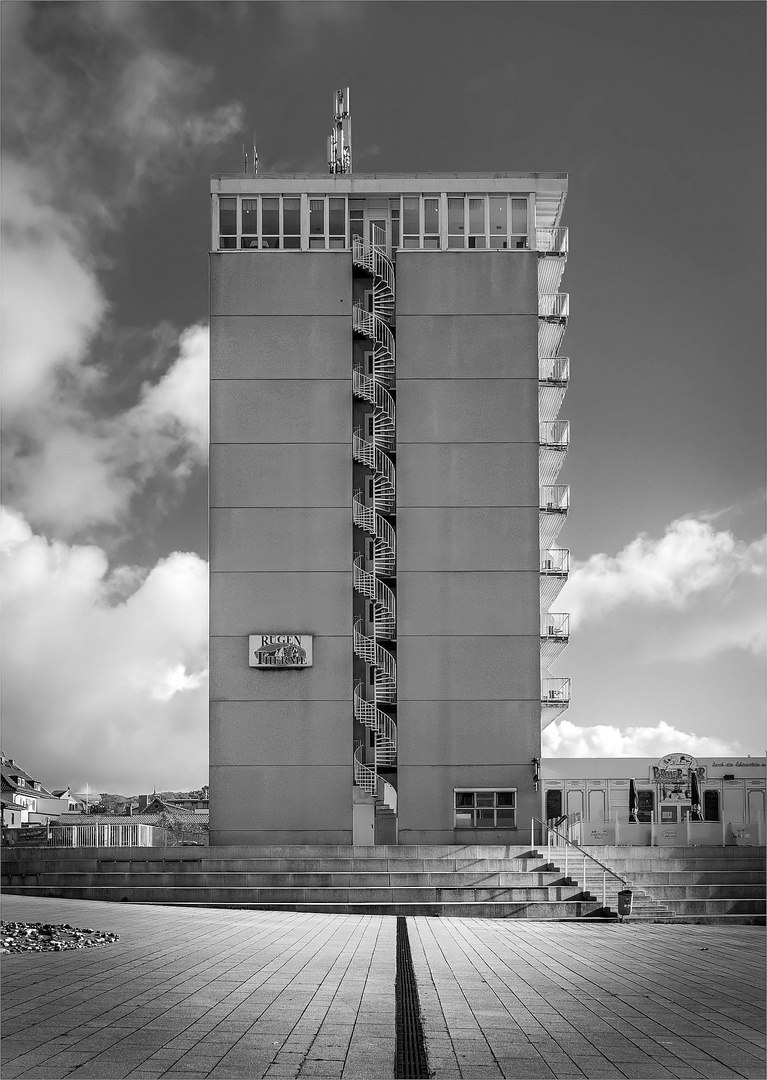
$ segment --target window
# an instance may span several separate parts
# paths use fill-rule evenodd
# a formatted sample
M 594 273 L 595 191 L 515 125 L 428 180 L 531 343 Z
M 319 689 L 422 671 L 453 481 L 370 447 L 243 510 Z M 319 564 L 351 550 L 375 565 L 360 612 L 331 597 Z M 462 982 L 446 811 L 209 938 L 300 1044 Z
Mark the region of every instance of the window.
M 399 247 L 400 243 L 400 198 L 390 199 L 391 235 L 391 244 L 393 248 Z
M 513 239 L 512 243 L 512 247 L 527 247 L 527 198 L 517 198 L 511 197 L 511 231 Z
M 263 248 L 279 248 L 279 197 L 263 197 L 261 201 L 262 217 L 261 230 Z
M 708 789 L 703 792 L 703 817 L 704 821 L 719 821 L 719 791 Z
M 504 248 L 508 247 L 507 202 L 506 196 L 490 196 L 489 201 L 489 247 L 494 248 Z
M 448 248 L 462 248 L 466 247 L 465 224 L 465 201 L 462 196 L 448 198 Z
M 645 790 L 639 789 L 637 792 L 637 822 L 651 822 L 653 813 L 655 808 L 655 792 L 651 790 Z
M 469 198 L 469 248 L 486 248 L 485 219 L 485 200 L 483 196 L 479 198 Z
M 547 822 L 558 819 L 562 816 L 563 792 L 558 789 L 553 789 L 546 792 L 546 818 Z
M 407 248 L 420 248 L 420 197 L 406 197 L 403 200 L 402 229 L 402 247 Z
M 346 207 L 344 198 L 335 198 L 331 197 L 328 201 L 329 245 L 330 249 L 342 249 L 346 247 Z
M 349 207 L 349 212 L 350 234 L 362 238 L 363 234 L 364 226 L 363 220 L 364 216 L 364 200 L 350 200 Z
M 309 249 L 341 249 L 346 247 L 345 198 L 328 197 L 309 199 Z M 362 235 L 362 209 L 355 208 L 353 221 L 350 221 L 352 235 Z
M 311 199 L 309 203 L 310 212 L 309 243 L 310 248 L 325 248 L 325 199 Z
M 219 248 L 226 249 L 236 248 L 237 244 L 237 202 L 236 198 L 219 198 Z
M 241 246 L 244 248 L 258 248 L 258 199 L 242 199 L 242 233 Z
M 283 244 L 284 248 L 300 248 L 300 198 L 283 198 Z
M 423 200 L 423 248 L 440 248 L 439 197 L 425 197 Z
M 459 829 L 511 829 L 516 827 L 516 789 L 497 790 L 481 789 L 474 790 L 454 789 L 454 828 Z

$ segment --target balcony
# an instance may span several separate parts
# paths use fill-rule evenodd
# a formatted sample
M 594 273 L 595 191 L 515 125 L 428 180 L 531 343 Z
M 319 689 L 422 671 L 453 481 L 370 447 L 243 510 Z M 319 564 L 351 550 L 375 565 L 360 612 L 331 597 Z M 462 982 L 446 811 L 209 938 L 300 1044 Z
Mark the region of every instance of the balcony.
M 568 357 L 548 356 L 542 356 L 539 360 L 539 417 L 542 422 L 556 420 L 563 402 L 569 380 L 570 362 Z
M 542 612 L 547 612 L 566 582 L 569 575 L 570 554 L 568 549 L 558 548 L 550 548 L 541 552 L 540 569 L 540 604 Z
M 570 374 L 570 362 L 569 357 L 553 356 L 540 356 L 539 361 L 539 383 L 554 387 L 566 388 L 569 382 Z
M 558 321 L 566 321 L 569 315 L 569 294 L 560 292 L 547 292 L 539 294 L 539 318 L 543 318 Z
M 538 357 L 555 357 L 559 354 L 567 324 L 567 318 L 569 310 L 569 298 L 567 294 L 557 292 L 539 291 L 538 345 Z
M 540 636 L 542 640 L 552 640 L 567 643 L 570 635 L 570 617 L 569 613 L 557 613 L 547 612 L 541 618 Z
M 540 574 L 545 575 L 561 576 L 568 577 L 570 566 L 570 554 L 569 549 L 559 548 L 552 548 L 541 551 Z
M 536 228 L 536 248 L 539 253 L 561 256 L 566 255 L 569 249 L 569 231 L 567 227 L 556 227 L 554 228 Z
M 569 444 L 569 421 L 544 421 L 539 424 L 539 483 L 549 486 L 554 484 L 563 464 Z
M 560 451 L 567 451 L 569 444 L 569 421 L 544 421 L 539 424 L 539 445 L 541 449 Z
M 569 509 L 570 495 L 569 485 L 542 485 L 539 492 L 539 532 L 541 549 L 551 548 L 564 522 Z
M 558 515 L 566 515 L 569 509 L 570 499 L 570 490 L 569 485 L 545 485 L 540 488 L 539 495 L 539 510 L 543 513 Z
M 541 646 L 541 663 L 544 668 L 548 668 L 557 658 L 565 648 L 569 640 L 569 614 L 548 612 L 541 616 L 540 634 Z
M 552 678 L 541 678 L 541 728 L 543 729 L 569 707 L 570 701 L 570 678 Z

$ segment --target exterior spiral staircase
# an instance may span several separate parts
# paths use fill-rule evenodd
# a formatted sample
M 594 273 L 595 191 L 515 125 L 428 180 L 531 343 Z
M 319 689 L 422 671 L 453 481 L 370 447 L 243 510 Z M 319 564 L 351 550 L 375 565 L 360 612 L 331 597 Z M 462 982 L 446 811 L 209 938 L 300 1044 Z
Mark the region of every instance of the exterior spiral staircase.
M 569 381 L 570 359 L 559 355 L 569 313 L 569 296 L 559 290 L 568 252 L 568 229 L 560 227 L 536 229 L 536 247 L 538 254 L 539 431 L 539 480 L 541 656 L 541 726 L 546 727 L 568 707 L 570 699 L 570 679 L 551 677 L 549 669 L 569 640 L 569 615 L 553 613 L 549 610 L 569 576 L 569 550 L 554 545 L 569 509 L 569 486 L 556 483 L 569 446 L 569 422 L 557 419 Z
M 388 813 L 396 813 L 396 790 L 377 770 L 397 765 L 397 725 L 390 712 L 396 705 L 397 680 L 395 655 L 391 648 L 396 641 L 396 597 L 392 585 L 396 570 L 396 531 L 390 520 L 396 509 L 396 474 L 392 454 L 396 446 L 395 371 L 395 338 L 391 327 L 394 321 L 395 293 L 394 268 L 386 252 L 386 232 L 374 225 L 371 240 L 353 237 L 352 258 L 355 267 L 372 278 L 372 311 L 355 302 L 352 313 L 354 333 L 372 343 L 372 359 L 369 374 L 355 364 L 352 375 L 353 396 L 372 407 L 372 428 L 366 439 L 360 426 L 353 429 L 352 451 L 354 460 L 366 468 L 372 479 L 372 504 L 365 501 L 361 488 L 354 491 L 352 503 L 353 523 L 372 539 L 372 559 L 356 551 L 353 566 L 353 588 L 373 605 L 367 634 L 362 617 L 354 620 L 353 653 L 367 666 L 368 679 L 357 679 L 354 690 L 354 719 L 374 733 L 374 755 L 372 763 L 361 740 L 356 743 L 354 753 L 354 784 Z M 368 683 L 373 700 L 366 697 Z

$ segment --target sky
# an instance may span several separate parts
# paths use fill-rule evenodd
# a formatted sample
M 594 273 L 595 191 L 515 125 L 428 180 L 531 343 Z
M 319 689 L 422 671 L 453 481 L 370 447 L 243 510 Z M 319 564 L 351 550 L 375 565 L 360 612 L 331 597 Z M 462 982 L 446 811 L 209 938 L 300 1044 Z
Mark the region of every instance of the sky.
M 572 707 L 542 734 L 546 756 L 658 756 L 679 750 L 697 755 L 764 753 L 765 652 L 764 297 L 764 6 L 760 3 L 411 2 L 407 3 L 3 2 L 2 21 L 2 749 L 48 786 L 125 793 L 198 787 L 207 780 L 207 266 L 210 173 L 240 171 L 243 142 L 256 130 L 261 172 L 323 171 L 335 88 L 350 85 L 355 171 L 560 171 L 569 173 L 570 255 L 561 287 L 570 293 L 570 320 L 563 350 L 571 359 L 571 381 L 560 416 L 571 421 L 571 448 L 559 481 L 571 484 L 571 512 L 558 542 L 571 549 L 573 572 L 554 609 L 572 612 L 572 639 L 552 673 L 572 677 Z

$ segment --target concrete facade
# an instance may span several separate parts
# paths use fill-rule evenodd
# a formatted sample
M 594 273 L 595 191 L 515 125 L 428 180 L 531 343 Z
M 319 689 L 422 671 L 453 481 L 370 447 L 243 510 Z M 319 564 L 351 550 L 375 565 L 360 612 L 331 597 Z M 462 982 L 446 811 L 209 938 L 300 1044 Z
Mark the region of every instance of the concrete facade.
M 541 280 L 558 282 L 561 273 L 540 270 L 550 252 L 563 264 L 567 243 L 552 248 L 566 191 L 564 177 L 527 174 L 462 177 L 214 178 L 211 258 L 210 665 L 210 835 L 212 844 L 517 843 L 541 805 L 535 782 L 542 717 L 541 452 Z M 314 663 L 304 670 L 260 669 L 249 666 L 249 634 L 311 634 Z M 318 225 L 342 205 L 344 237 L 319 236 Z M 469 793 L 472 812 L 459 814 L 459 792 Z
M 538 362 L 536 345 L 519 325 L 537 322 L 537 259 L 532 252 L 439 252 L 403 251 L 397 255 L 397 446 L 400 559 L 398 579 L 399 623 L 398 631 L 399 835 L 403 843 L 453 843 L 453 788 L 511 787 L 517 790 L 517 810 L 524 821 L 532 814 L 531 759 L 540 752 L 539 544 L 538 539 Z M 503 357 L 490 378 L 475 370 L 473 358 L 502 353 Z M 452 342 L 452 362 L 447 371 L 439 369 L 443 342 Z
M 215 843 L 342 843 L 351 840 L 352 745 L 348 735 L 352 679 L 350 562 L 352 541 L 350 412 L 351 408 L 351 260 L 348 252 L 307 253 L 288 251 L 240 259 L 221 253 L 211 255 L 211 457 L 210 494 L 211 638 L 210 739 L 211 837 Z M 278 631 L 288 626 L 314 636 L 314 666 L 308 671 L 254 671 L 248 666 L 247 639 L 253 630 Z

